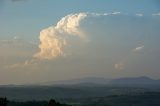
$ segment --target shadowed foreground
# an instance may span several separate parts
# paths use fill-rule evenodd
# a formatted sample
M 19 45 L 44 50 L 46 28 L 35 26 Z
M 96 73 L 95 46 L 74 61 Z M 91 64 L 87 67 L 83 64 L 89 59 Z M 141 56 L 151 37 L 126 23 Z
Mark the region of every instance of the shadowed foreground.
M 102 97 L 83 98 L 79 99 L 69 98 L 65 100 L 64 104 L 60 104 L 62 103 L 55 101 L 57 100 L 51 99 L 49 102 L 45 101 L 30 101 L 20 102 L 10 101 L 6 99 L 8 98 L 0 98 L 0 106 L 160 106 L 160 102 L 159 100 L 160 96 L 160 92 L 145 92 L 143 93 L 134 94 L 120 95 L 113 95 Z
M 6 97 L 4 98 L 0 98 L 0 106 L 70 106 L 72 105 L 62 104 L 58 102 L 53 99 L 52 98 L 49 102 L 45 101 L 30 101 L 22 102 L 8 101 Z

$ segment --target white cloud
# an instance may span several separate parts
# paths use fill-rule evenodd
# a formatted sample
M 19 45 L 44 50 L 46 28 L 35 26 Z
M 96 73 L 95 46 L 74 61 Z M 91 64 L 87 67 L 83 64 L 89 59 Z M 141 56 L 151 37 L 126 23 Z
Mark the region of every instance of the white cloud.
M 32 56 L 35 57 L 35 58 L 19 63 L 12 64 L 8 66 L 5 67 L 10 68 L 22 68 L 30 66 L 37 65 L 38 63 L 38 59 L 53 59 L 59 56 L 65 56 L 65 52 L 64 49 L 67 44 L 68 46 L 68 39 L 70 39 L 70 37 L 76 37 L 80 39 L 81 40 L 85 40 L 87 37 L 80 28 L 81 26 L 81 21 L 87 17 L 88 16 L 92 16 L 90 17 L 97 16 L 103 16 L 120 14 L 120 12 L 114 12 L 112 13 L 84 13 L 70 14 L 62 18 L 61 19 L 55 26 L 52 26 L 48 28 L 44 29 L 40 32 L 40 43 L 39 45 L 40 51 Z M 9 40 L 1 40 L 0 42 L 6 42 L 4 43 L 15 42 L 19 42 L 20 38 L 16 36 L 14 36 L 13 39 Z M 38 44 L 34 42 L 36 41 L 29 41 L 28 43 L 33 45 L 37 45 Z M 122 69 L 122 64 L 117 66 L 120 68 L 121 65 L 121 67 Z
M 111 13 L 84 13 L 70 14 L 64 17 L 58 22 L 56 26 L 52 26 L 48 28 L 44 29 L 40 32 L 40 46 L 39 44 L 40 51 L 33 56 L 33 57 L 41 59 L 53 59 L 60 56 L 64 56 L 65 54 L 64 49 L 68 44 L 67 40 L 71 37 L 76 36 L 74 37 L 78 37 L 83 40 L 87 38 L 87 37 L 84 33 L 84 32 L 80 30 L 81 22 L 84 19 L 88 16 L 98 16 L 115 15 L 120 14 L 120 12 L 115 12 Z
M 141 17 L 144 15 L 142 13 L 138 13 L 138 14 L 135 15 Z
M 126 64 L 127 58 L 132 56 L 132 53 L 136 53 L 140 51 L 144 48 L 144 44 L 143 46 L 140 46 L 133 49 L 133 50 L 127 57 L 123 58 L 123 61 L 121 60 L 122 61 L 114 65 L 115 69 L 119 70 L 123 70 L 124 69 Z
M 85 36 L 81 30 L 79 28 L 81 20 L 82 20 L 88 15 L 85 13 L 80 13 L 76 14 L 71 14 L 64 17 L 58 22 L 56 26 L 52 26 L 48 28 L 44 29 L 40 32 L 40 42 L 39 49 L 40 47 L 40 52 L 37 53 L 33 56 L 40 59 L 51 59 L 55 58 L 59 56 L 63 56 L 65 53 L 64 54 L 63 50 L 66 44 L 67 46 L 66 38 L 69 36 L 75 36 L 84 39 L 85 37 Z
M 36 65 L 40 62 L 36 59 L 29 59 L 31 60 L 27 60 L 23 62 L 19 63 L 11 64 L 12 65 L 7 65 L 5 68 L 9 69 L 22 68 L 30 66 L 31 67 Z
M 77 36 L 81 37 L 85 36 L 83 34 L 78 27 L 80 26 L 81 19 L 82 20 L 88 15 L 85 13 L 79 13 L 77 14 L 71 14 L 64 17 L 60 20 L 54 28 L 56 29 L 54 30 L 60 33 L 63 33 Z
M 113 15 L 117 15 L 122 13 L 120 12 L 113 12 L 109 13 L 85 13 L 89 16 L 102 16 Z
M 20 39 L 16 36 L 15 35 L 13 39 L 15 40 Z
M 6 39 L 0 40 L 0 43 L 8 43 L 12 42 L 16 42 L 20 39 L 16 36 L 15 36 L 11 39 Z
M 29 0 L 10 0 L 13 2 L 18 2 L 27 1 Z
M 11 39 L 4 39 L 0 40 L 0 47 L 5 46 L 11 47 L 12 46 L 22 46 L 26 45 L 27 47 L 28 44 L 33 45 L 38 45 L 38 42 L 37 42 L 33 40 L 28 41 L 28 40 L 20 38 L 21 37 L 15 36 Z
M 153 14 L 151 15 L 153 16 L 160 16 L 160 13 L 155 13 Z
M 121 14 L 121 12 L 113 12 L 110 14 L 114 15 Z
M 134 49 L 132 50 L 135 52 L 141 51 L 144 47 L 145 46 L 141 46 L 137 47 Z

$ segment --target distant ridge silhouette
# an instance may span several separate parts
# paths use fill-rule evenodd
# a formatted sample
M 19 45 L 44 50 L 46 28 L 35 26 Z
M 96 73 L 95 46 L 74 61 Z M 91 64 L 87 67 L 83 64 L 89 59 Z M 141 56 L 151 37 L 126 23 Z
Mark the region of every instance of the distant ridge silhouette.
M 149 77 L 143 76 L 139 76 L 141 77 L 125 77 L 112 79 L 102 78 L 94 77 L 82 78 L 76 79 L 66 80 L 56 81 L 52 81 L 39 84 L 42 85 L 87 85 L 85 86 L 90 85 L 108 85 L 108 84 L 110 85 L 115 84 L 113 85 L 118 84 L 128 84 L 126 85 L 131 84 L 160 84 L 160 80 L 155 80 Z

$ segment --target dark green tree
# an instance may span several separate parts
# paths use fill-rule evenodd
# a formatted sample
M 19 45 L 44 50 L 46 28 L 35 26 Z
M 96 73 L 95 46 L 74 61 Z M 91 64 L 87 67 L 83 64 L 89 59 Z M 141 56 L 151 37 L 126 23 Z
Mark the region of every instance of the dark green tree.
M 4 98 L 0 98 L 0 106 L 7 106 L 7 102 L 8 102 L 6 97 Z

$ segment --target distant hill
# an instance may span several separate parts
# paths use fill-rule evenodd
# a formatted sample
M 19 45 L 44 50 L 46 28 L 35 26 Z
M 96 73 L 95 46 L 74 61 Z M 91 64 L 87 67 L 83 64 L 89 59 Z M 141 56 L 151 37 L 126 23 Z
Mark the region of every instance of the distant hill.
M 45 83 L 41 83 L 41 85 L 14 85 L 0 86 L 0 96 L 9 98 L 11 100 L 47 100 L 53 97 L 59 100 L 66 100 L 70 98 L 75 99 L 94 97 L 102 97 L 112 95 L 132 94 L 141 93 L 150 91 L 155 92 L 160 92 L 160 80 L 156 80 L 146 77 L 142 77 L 123 78 L 115 79 L 95 78 L 89 78 L 77 79 L 61 81 L 57 81 Z
M 145 76 L 140 76 L 142 77 L 133 77 L 119 78 L 115 79 L 99 78 L 94 77 L 86 78 L 77 79 L 65 80 L 57 81 L 49 82 L 41 83 L 41 85 L 81 85 L 90 86 L 97 85 L 95 86 L 100 85 L 118 85 L 116 84 L 121 85 L 137 85 L 141 84 L 145 85 L 143 84 L 147 85 L 145 84 L 153 85 L 151 84 L 157 85 L 155 84 L 160 84 L 160 80 L 155 80 Z
M 134 77 L 122 78 L 110 80 L 109 84 L 112 84 L 117 85 L 115 84 L 122 85 L 138 85 L 136 84 L 140 85 L 138 84 L 144 84 L 142 85 L 146 84 L 144 85 L 149 84 L 149 85 L 156 84 L 160 84 L 160 80 L 155 80 L 145 76 L 141 76 L 143 77 Z
M 42 83 L 39 85 L 101 85 L 108 84 L 110 81 L 110 79 L 102 78 L 90 77 L 88 78 L 74 79 L 68 80 L 54 81 Z

